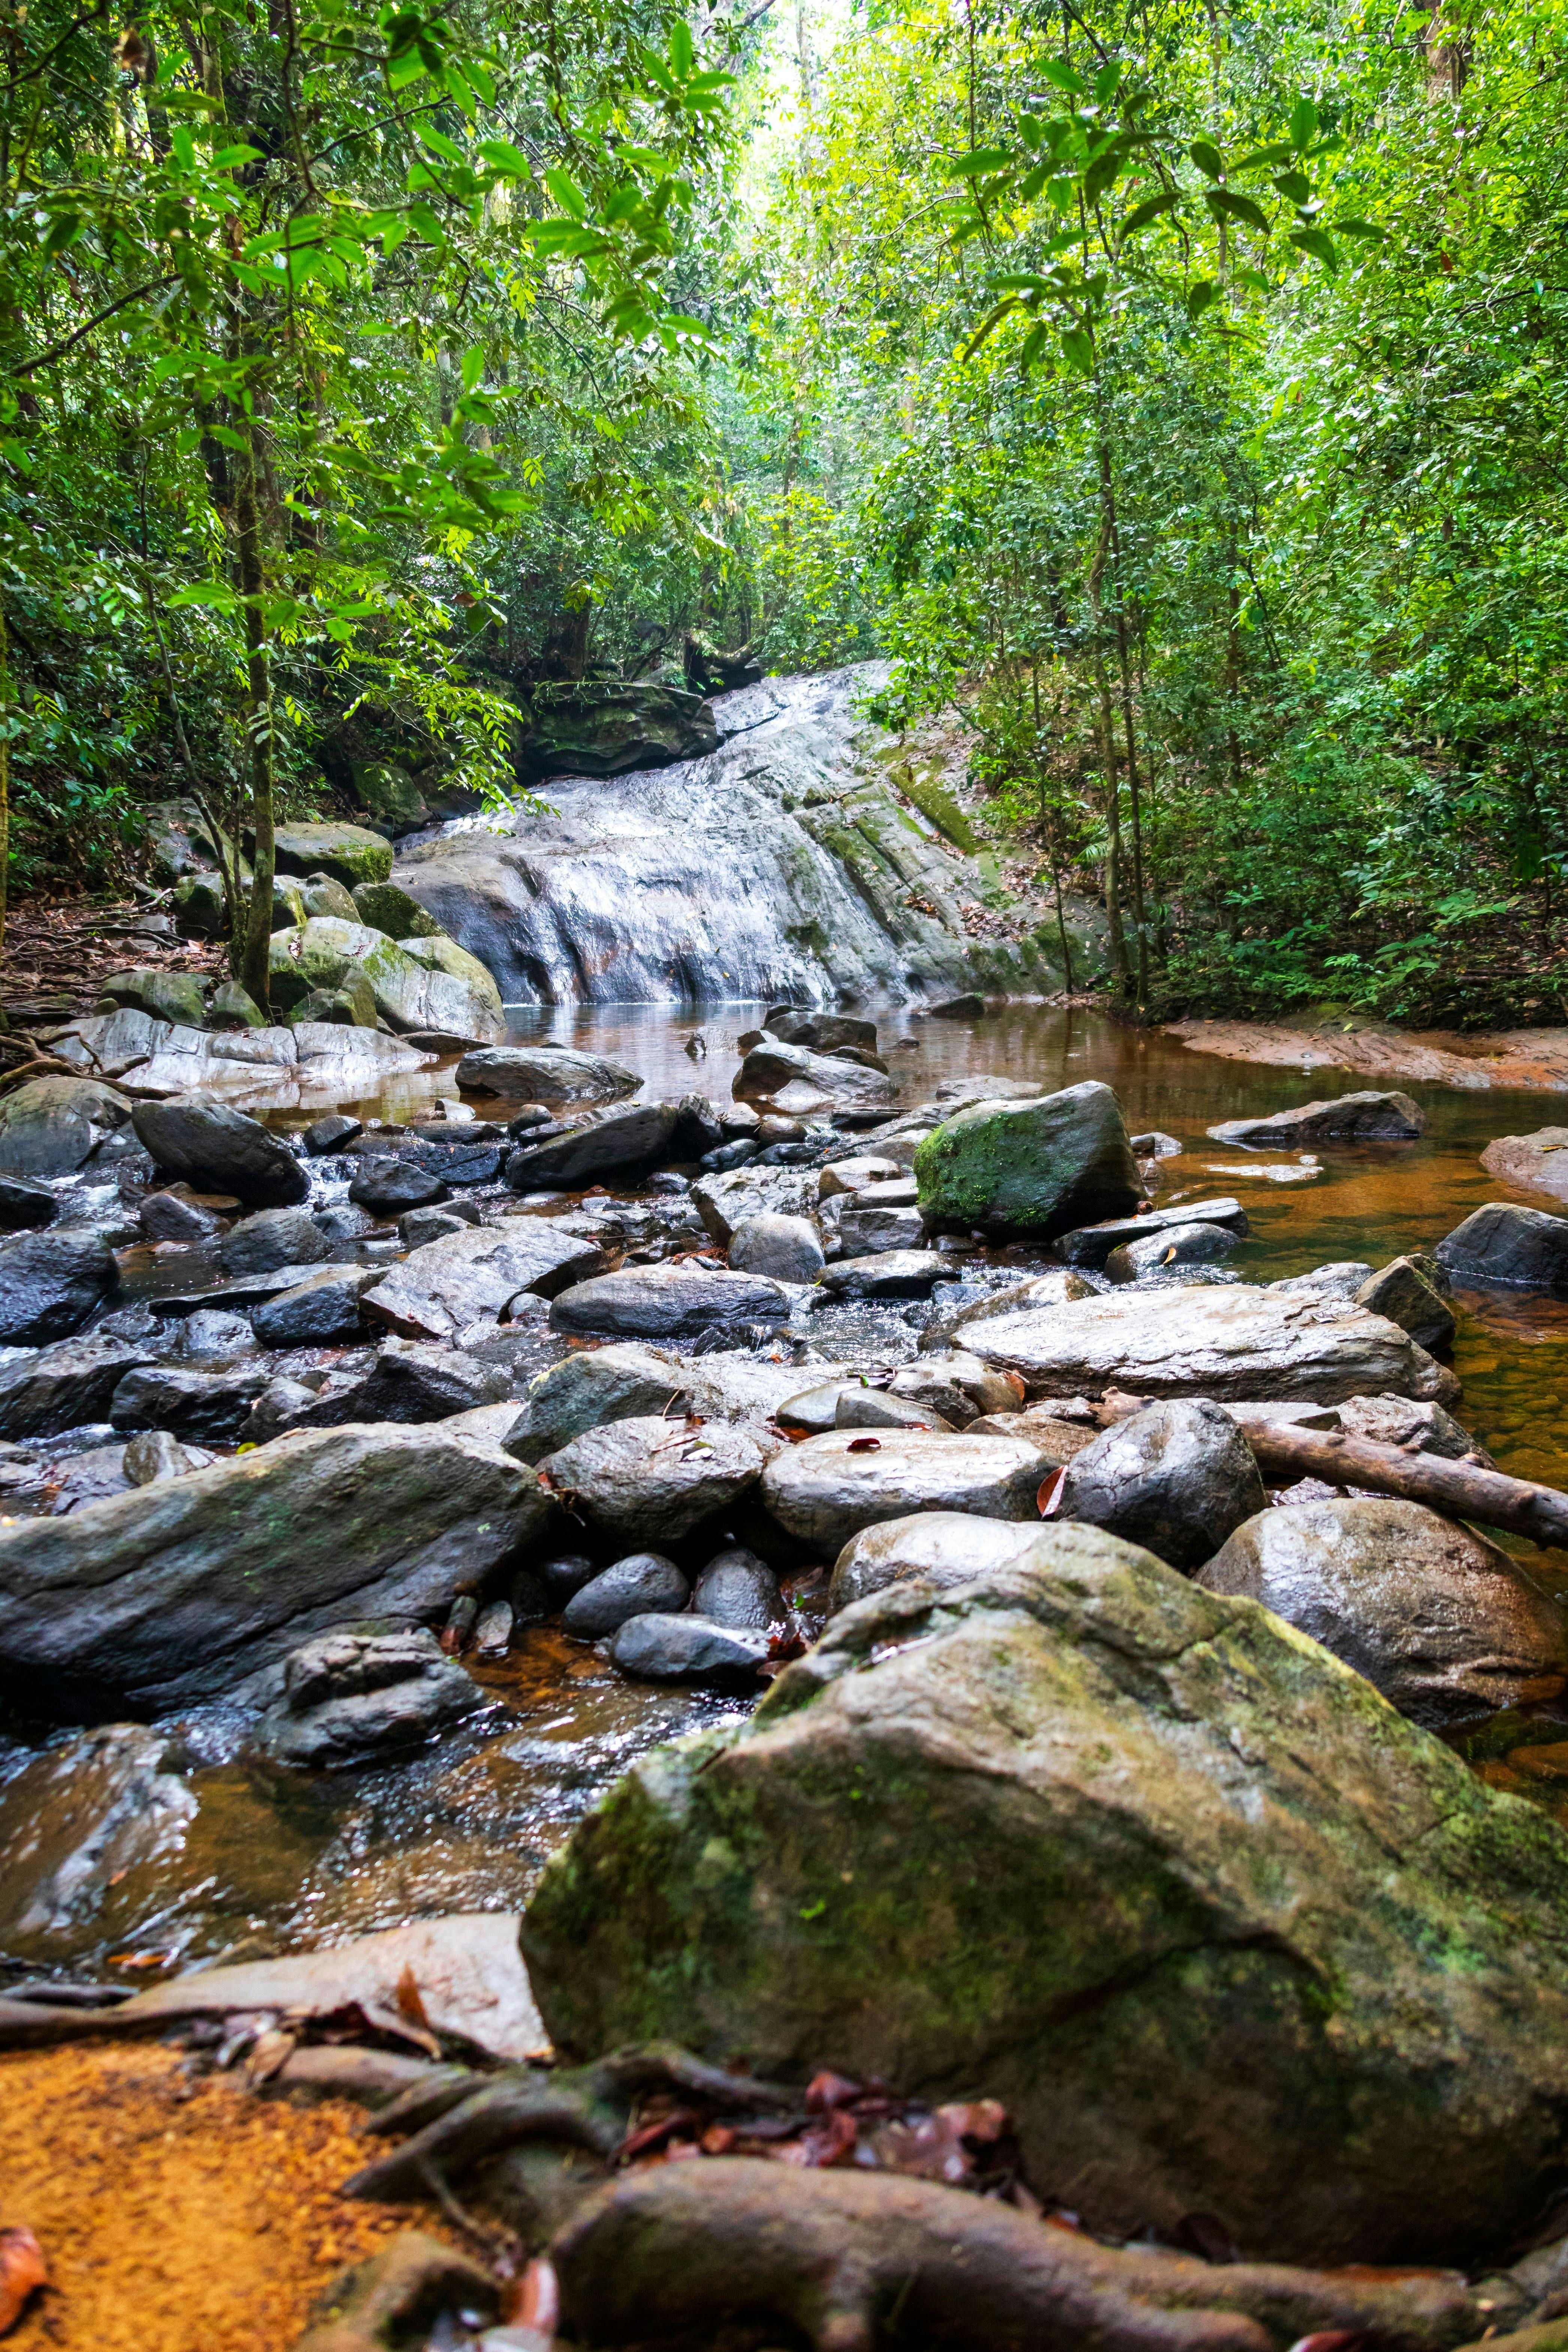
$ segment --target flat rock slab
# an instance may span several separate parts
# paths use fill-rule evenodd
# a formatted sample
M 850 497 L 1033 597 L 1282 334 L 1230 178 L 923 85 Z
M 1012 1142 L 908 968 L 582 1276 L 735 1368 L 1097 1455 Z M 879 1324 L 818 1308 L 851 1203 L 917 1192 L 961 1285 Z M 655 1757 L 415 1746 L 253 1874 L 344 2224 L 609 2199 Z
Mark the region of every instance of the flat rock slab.
M 355 1262 L 332 1261 L 323 1265 L 311 1262 L 235 1278 L 226 1283 L 193 1289 L 155 1294 L 147 1302 L 152 1312 L 160 1317 L 182 1318 L 208 1309 L 245 1311 L 256 1304 L 275 1298 L 314 1279 L 335 1276 L 345 1280 L 369 1272 L 373 1278 L 378 1269 L 366 1269 Z
M 1373 1141 L 1414 1139 L 1426 1132 L 1426 1117 L 1411 1097 L 1400 1092 L 1363 1090 L 1329 1100 L 1315 1101 L 1287 1111 L 1258 1118 L 1232 1120 L 1209 1127 L 1206 1132 L 1214 1139 L 1232 1146 L 1302 1145 L 1330 1140 Z
M 605 1535 L 650 1544 L 677 1542 L 731 1507 L 756 1486 L 769 1452 L 755 1432 L 736 1424 L 685 1425 L 658 1416 L 626 1419 L 587 1432 L 545 1459 L 541 1467 L 542 1481 Z
M 1068 1266 L 1102 1268 L 1112 1250 L 1154 1236 L 1170 1228 L 1198 1223 L 1217 1226 L 1241 1237 L 1251 1230 L 1245 1208 L 1233 1197 L 1220 1197 L 1113 1219 L 1061 1234 L 1054 1244 L 1056 1253 Z
M 197 1093 L 253 1109 L 303 1108 L 324 1097 L 353 1099 L 378 1094 L 389 1077 L 407 1075 L 432 1065 L 433 1055 L 377 1030 L 304 1021 L 292 1027 L 265 1027 L 212 1033 L 158 1021 L 140 1010 L 126 1008 L 112 1014 L 83 1017 L 50 1049 L 85 1067 L 138 1063 L 126 1076 L 138 1098 L 166 1099 Z
M 1520 1188 L 1545 1194 L 1568 1202 L 1568 1128 L 1546 1127 L 1527 1136 L 1500 1138 L 1489 1144 L 1480 1155 L 1480 1164 L 1491 1174 Z
M 691 1339 L 747 1325 L 774 1329 L 789 1320 L 791 1303 L 788 1294 L 771 1279 L 724 1270 L 705 1271 L 694 1266 L 656 1265 L 635 1268 L 582 1282 L 553 1302 L 550 1328 L 572 1337 Z
M 574 1352 L 533 1380 L 528 1396 L 528 1433 L 518 1440 L 520 1457 L 536 1461 L 590 1429 L 618 1420 L 656 1416 L 766 1424 L 800 1387 L 801 1369 L 742 1354 L 716 1352 L 689 1359 L 631 1341 Z M 847 1367 L 824 1365 L 817 1372 L 820 1379 L 850 1377 Z
M 936 1251 L 894 1248 L 867 1255 L 838 1260 L 826 1268 L 819 1287 L 830 1297 L 852 1299 L 888 1299 L 926 1297 L 940 1281 L 958 1281 L 961 1273 L 953 1259 Z
M 960 1511 L 981 1518 L 1037 1522 L 1039 1487 L 1054 1472 L 1047 1456 L 1026 1439 L 941 1434 L 891 1429 L 876 1433 L 837 1430 L 788 1447 L 774 1457 L 763 1476 L 762 1497 L 765 1509 L 790 1534 L 824 1554 L 835 1554 L 862 1528 L 919 1511 Z
M 1458 1394 L 1458 1382 L 1398 1327 L 1346 1301 L 1238 1285 L 1226 1287 L 1128 1290 L 980 1320 L 964 1327 L 964 1347 L 994 1368 L 1019 1373 L 1031 1398 L 1101 1394 L 1111 1386 L 1143 1398 L 1186 1397 L 1336 1403 L 1355 1395 L 1390 1393 L 1446 1402 Z
M 275 854 L 278 872 L 303 877 L 324 872 L 350 891 L 364 883 L 384 883 L 390 878 L 393 853 L 391 845 L 382 835 L 349 824 L 300 823 L 280 824 L 275 831 Z
M 459 1088 L 522 1102 L 561 1104 L 612 1102 L 638 1092 L 644 1081 L 633 1071 L 610 1058 L 563 1047 L 497 1045 L 465 1054 L 458 1068 Z
M 518 1218 L 499 1226 L 472 1227 L 415 1249 L 360 1300 L 365 1317 L 415 1340 L 452 1338 L 473 1321 L 505 1318 L 515 1299 L 527 1293 L 550 1297 L 597 1273 L 604 1264 L 603 1252 L 595 1241 L 563 1232 L 542 1220 Z

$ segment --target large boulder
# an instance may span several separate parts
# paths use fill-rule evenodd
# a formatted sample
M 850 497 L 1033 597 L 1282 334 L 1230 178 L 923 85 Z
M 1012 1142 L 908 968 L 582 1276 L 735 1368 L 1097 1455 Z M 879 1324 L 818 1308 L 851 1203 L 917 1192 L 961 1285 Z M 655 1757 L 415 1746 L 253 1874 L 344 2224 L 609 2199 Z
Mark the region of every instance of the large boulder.
M 765 1447 L 753 1432 L 734 1424 L 707 1424 L 695 1428 L 653 1416 L 619 1421 L 584 1433 L 545 1459 L 540 1472 L 542 1482 L 603 1536 L 647 1543 L 676 1543 L 730 1509 L 755 1486 L 767 1456 Z
M 1445 1298 L 1438 1294 L 1424 1267 L 1409 1255 L 1399 1256 L 1369 1276 L 1352 1294 L 1356 1304 L 1404 1328 L 1418 1344 L 1429 1350 L 1452 1343 L 1457 1328 L 1457 1318 Z M 1429 1258 L 1426 1265 L 1438 1271 Z
M 1054 1471 L 1045 1456 L 1027 1439 L 940 1433 L 889 1428 L 874 1433 L 841 1428 L 786 1447 L 769 1465 L 762 1484 L 763 1506 L 780 1526 L 819 1555 L 833 1556 L 861 1528 L 921 1510 L 965 1512 L 982 1519 L 1036 1521 L 1039 1488 Z
M 275 829 L 275 856 L 279 874 L 307 876 L 325 873 L 351 892 L 364 883 L 384 883 L 391 877 L 392 845 L 380 835 L 351 824 L 322 823 L 289 823 Z
M 1268 1507 L 1268 1496 L 1247 1439 L 1229 1414 L 1205 1399 L 1153 1404 L 1107 1430 L 1075 1455 L 1067 1468 L 1059 1507 L 1063 1516 L 1103 1529 L 1143 1547 L 1174 1568 L 1188 1573 L 1211 1559 L 1237 1527 Z
M 938 1230 L 977 1231 L 997 1239 L 1042 1239 L 1133 1210 L 1142 1196 L 1142 1182 L 1116 1096 L 1106 1085 L 1089 1081 L 1031 1101 L 983 1103 L 959 1113 L 932 1132 L 913 1154 L 920 1206 L 928 1225 Z
M 668 1155 L 679 1116 L 676 1103 L 655 1102 L 603 1109 L 564 1135 L 533 1145 L 525 1136 L 505 1162 L 506 1181 L 512 1190 L 522 1192 L 579 1187 L 612 1175 L 624 1179 L 648 1169 Z
M 288 1416 L 291 1426 L 307 1429 L 342 1426 L 351 1423 L 423 1423 L 437 1422 L 506 1402 L 510 1392 L 510 1379 L 500 1367 L 484 1364 L 458 1349 L 430 1346 L 395 1337 L 384 1342 L 368 1373 L 343 1380 L 340 1387 L 331 1381 L 311 1402 L 296 1407 Z
M 1524 1136 L 1500 1138 L 1489 1144 L 1479 1156 L 1482 1167 L 1503 1181 L 1568 1202 L 1568 1128 L 1552 1126 Z
M 1245 1236 L 1250 1230 L 1248 1218 L 1240 1202 L 1231 1196 L 1191 1202 L 1165 1209 L 1151 1208 L 1132 1215 L 1110 1219 L 1059 1235 L 1054 1254 L 1070 1266 L 1101 1269 L 1114 1250 L 1147 1240 L 1172 1228 L 1196 1223 L 1221 1228 L 1237 1236 Z
M 78 1332 L 101 1301 L 118 1287 L 119 1271 L 111 1251 L 102 1235 L 89 1229 L 51 1228 L 0 1238 L 0 1347 L 43 1347 Z
M 302 1202 L 256 1212 L 239 1221 L 218 1241 L 216 1259 L 226 1274 L 239 1276 L 272 1272 L 280 1267 L 323 1261 L 331 1255 L 327 1240 L 312 1221 L 308 1206 Z
M 776 1040 L 804 1047 L 816 1054 L 833 1055 L 847 1048 L 875 1054 L 879 1043 L 876 1023 L 845 1014 L 828 1013 L 782 1006 L 773 1008 L 765 1017 L 764 1029 Z
M 363 1292 L 376 1283 L 379 1268 L 331 1263 L 306 1274 L 303 1281 L 253 1307 L 249 1319 L 256 1341 L 265 1349 L 314 1348 L 351 1344 L 364 1335 L 360 1303 Z
M 195 973 L 173 971 L 155 967 L 129 969 L 109 974 L 97 982 L 100 997 L 113 1005 L 141 1010 L 156 1019 L 174 1024 L 200 1027 L 205 1016 L 205 994 L 201 979 Z
M 1239 1527 L 1196 1579 L 1208 1591 L 1254 1600 L 1324 1646 L 1372 1683 L 1403 1715 L 1436 1730 L 1493 1710 L 1554 1695 L 1568 1677 L 1568 1631 L 1562 1612 L 1523 1566 L 1480 1536 L 1413 1502 L 1354 1496 L 1267 1509 Z
M 272 1003 L 285 1011 L 320 992 L 331 993 L 357 976 L 369 984 L 376 1013 L 398 1032 L 447 1032 L 479 1039 L 500 1038 L 506 1027 L 498 990 L 487 971 L 468 958 L 473 971 L 449 972 L 364 925 L 321 916 L 273 934 L 268 954 Z M 412 948 L 426 951 L 439 942 L 416 940 Z
M 727 1249 L 738 1229 L 759 1216 L 809 1217 L 816 1200 L 817 1171 L 774 1164 L 740 1168 L 707 1175 L 694 1181 L 690 1197 L 708 1232 L 720 1246 Z
M 109 1417 L 116 1429 L 127 1432 L 164 1430 L 177 1436 L 202 1440 L 237 1436 L 245 1427 L 253 1402 L 268 1384 L 268 1373 L 255 1362 L 209 1373 L 173 1363 L 146 1365 L 129 1370 L 118 1384 L 111 1400 Z
M 403 944 L 407 949 L 411 941 L 445 937 L 437 921 L 401 886 L 389 881 L 360 884 L 354 890 L 349 903 L 352 913 L 341 908 L 335 910 Z M 333 911 L 322 907 L 309 908 L 310 913 Z
M 1220 1401 L 1264 1398 L 1331 1403 L 1359 1394 L 1394 1393 L 1447 1402 L 1458 1394 L 1458 1381 L 1396 1326 L 1342 1299 L 1241 1286 L 1207 1288 L 1130 1289 L 975 1321 L 963 1328 L 964 1346 L 988 1364 L 1023 1378 L 1030 1397 L 1098 1395 L 1111 1386 L 1144 1397 L 1206 1396 Z
M 1436 1258 L 1450 1276 L 1461 1281 L 1477 1281 L 1550 1292 L 1568 1290 L 1568 1217 L 1510 1203 L 1489 1202 L 1476 1210 L 1436 1245 Z
M 29 1711 L 70 1722 L 126 1710 L 152 1714 L 222 1696 L 262 1675 L 309 1637 L 354 1619 L 441 1620 L 458 1591 L 473 1591 L 541 1532 L 551 1510 L 534 1475 L 494 1445 L 435 1426 L 361 1426 L 283 1439 L 180 1478 L 163 1480 L 51 1519 L 26 1521 L 0 1530 L 0 1681 L 26 1700 Z
M 1203 2212 L 1245 2252 L 1308 2263 L 1466 2263 L 1514 2240 L 1555 2191 L 1568 2114 L 1568 1835 L 1537 1811 L 1487 1790 L 1460 1760 L 1316 1645 L 1258 1607 L 1206 1594 L 1139 1549 L 1094 1529 L 1043 1529 L 1024 1559 L 947 1592 L 898 1586 L 837 1616 L 813 1653 L 784 1672 L 753 1717 L 643 1759 L 548 1865 L 523 1927 L 524 1955 L 550 2036 L 566 2059 L 660 2038 L 785 2081 L 828 2068 L 939 2101 L 988 2095 L 1006 2106 L 1034 2188 L 1104 2236 L 1178 2239 L 1186 2216 Z
M 584 1281 L 555 1299 L 550 1313 L 551 1328 L 573 1338 L 694 1340 L 716 1332 L 740 1333 L 749 1326 L 774 1330 L 790 1319 L 790 1296 L 771 1279 L 728 1270 L 706 1271 L 694 1265 L 660 1265 L 625 1268 L 621 1272 Z
M 1331 1140 L 1372 1141 L 1415 1139 L 1426 1132 L 1426 1116 L 1413 1099 L 1402 1092 L 1363 1090 L 1332 1099 L 1315 1101 L 1271 1116 L 1223 1122 L 1210 1127 L 1206 1132 L 1217 1141 L 1234 1146 L 1304 1145 Z
M 107 1085 L 92 1078 L 55 1076 L 32 1079 L 0 1099 L 0 1172 L 25 1178 L 57 1178 L 73 1174 L 94 1157 L 107 1139 L 122 1129 L 132 1115 L 131 1101 Z
M 511 1100 L 552 1104 L 599 1104 L 616 1100 L 637 1092 L 644 1082 L 635 1072 L 607 1057 L 574 1049 L 541 1045 L 479 1048 L 465 1055 L 458 1066 L 458 1084 L 462 1090 L 499 1096 Z
M 1145 1238 L 1113 1248 L 1104 1262 L 1104 1272 L 1113 1283 L 1137 1282 L 1169 1272 L 1176 1279 L 1180 1269 L 1189 1266 L 1212 1266 L 1226 1259 L 1236 1248 L 1235 1235 L 1224 1227 L 1202 1223 L 1180 1222 Z
M 795 1116 L 838 1108 L 878 1108 L 893 1103 L 897 1090 L 892 1079 L 879 1069 L 811 1051 L 771 1035 L 747 1053 L 732 1082 L 731 1093 L 738 1102 L 769 1102 L 784 1114 Z
M 518 1217 L 500 1226 L 471 1227 L 416 1248 L 361 1297 L 363 1315 L 410 1339 L 435 1340 L 451 1338 L 475 1321 L 500 1320 L 524 1294 L 550 1297 L 597 1273 L 605 1262 L 598 1243 L 561 1230 L 541 1219 Z
M 472 1034 L 481 1036 L 504 1033 L 505 1018 L 500 992 L 493 977 L 479 960 L 437 929 L 417 929 L 395 940 L 403 954 L 428 972 L 443 974 L 468 990 L 472 1003 L 483 1010 L 486 1019 Z M 425 917 L 426 925 L 434 919 Z
M 533 689 L 528 721 L 516 739 L 516 755 L 520 775 L 526 781 L 558 775 L 604 779 L 707 755 L 719 747 L 711 704 L 700 695 L 652 680 L 595 680 L 551 683 Z
M 308 1171 L 285 1142 L 253 1118 L 221 1102 L 179 1100 L 139 1103 L 132 1116 L 135 1135 L 160 1168 L 202 1192 L 232 1194 L 251 1207 L 285 1206 L 308 1200 L 310 1188 Z

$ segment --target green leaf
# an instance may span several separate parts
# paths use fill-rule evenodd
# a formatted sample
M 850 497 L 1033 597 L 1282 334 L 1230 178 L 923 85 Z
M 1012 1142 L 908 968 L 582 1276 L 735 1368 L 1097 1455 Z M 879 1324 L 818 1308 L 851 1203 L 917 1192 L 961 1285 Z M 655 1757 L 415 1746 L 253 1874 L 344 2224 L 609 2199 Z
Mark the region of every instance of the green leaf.
M 1071 95 L 1083 96 L 1088 94 L 1089 85 L 1078 72 L 1065 62 L 1054 58 L 1044 61 L 1037 69 L 1040 75 L 1055 87 Z
M 489 139 L 480 142 L 477 151 L 481 159 L 494 169 L 510 176 L 525 179 L 531 176 L 532 168 L 526 155 L 510 142 L 500 139 Z
M 1220 152 L 1209 142 L 1199 140 L 1192 142 L 1188 151 L 1191 159 L 1210 181 L 1217 181 L 1223 176 L 1225 166 Z
M 1194 321 L 1218 299 L 1219 290 L 1217 284 L 1213 279 L 1204 278 L 1194 282 L 1187 295 L 1187 308 L 1189 319 Z
M 221 148 L 210 158 L 212 168 L 220 170 L 237 168 L 260 159 L 262 152 L 249 145 L 237 144 Z
M 1331 236 L 1322 228 L 1300 228 L 1290 233 L 1289 242 L 1323 263 L 1331 275 L 1337 274 L 1340 257 Z
M 1006 151 L 990 148 L 976 151 L 948 164 L 949 176 L 970 179 L 992 174 L 1005 167 L 1013 160 Z
M 544 173 L 545 183 L 552 197 L 563 212 L 580 224 L 586 220 L 587 207 L 584 195 L 572 176 L 561 166 L 551 166 Z
M 1109 60 L 1098 69 L 1093 79 L 1094 96 L 1099 104 L 1105 105 L 1117 90 L 1121 79 L 1122 68 L 1116 60 Z
M 1092 205 L 1110 188 L 1119 174 L 1126 159 L 1119 148 L 1113 145 L 1099 154 L 1089 165 L 1083 177 L 1083 190 L 1086 202 Z
M 1387 231 L 1361 218 L 1352 217 L 1340 219 L 1327 225 L 1335 234 L 1384 242 L 1387 238 Z
M 1179 192 L 1172 190 L 1144 200 L 1136 206 L 1121 225 L 1121 236 L 1122 242 L 1157 218 L 1177 207 L 1182 200 Z
M 175 590 L 165 600 L 172 608 L 205 606 L 228 614 L 238 611 L 240 600 L 234 589 L 226 583 L 213 582 L 195 584 Z
M 1086 378 L 1092 375 L 1094 367 L 1094 347 L 1092 336 L 1080 327 L 1063 330 L 1060 338 L 1061 348 L 1069 366 L 1078 373 Z
M 1310 201 L 1312 191 L 1311 183 L 1305 173 L 1298 170 L 1279 173 L 1273 184 L 1277 189 L 1300 209 Z
M 1304 152 L 1310 144 L 1318 131 L 1320 120 L 1318 109 L 1309 97 L 1301 95 L 1292 108 L 1289 122 L 1291 142 L 1298 152 Z
M 1231 167 L 1233 172 L 1239 173 L 1260 167 L 1290 163 L 1294 159 L 1297 152 L 1289 141 L 1272 143 L 1253 151 L 1237 160 Z
M 695 63 L 695 49 L 690 29 L 684 19 L 678 19 L 672 29 L 669 43 L 669 60 L 673 72 L 679 80 L 686 81 L 691 76 Z
M 461 152 L 450 139 L 428 123 L 419 122 L 415 125 L 415 135 L 424 146 L 443 161 L 454 164 L 461 164 L 465 160 Z
M 1251 198 L 1227 188 L 1212 188 L 1205 192 L 1205 200 L 1215 221 L 1227 217 L 1238 220 L 1266 236 L 1269 232 L 1269 222 L 1258 205 Z
M 485 354 L 481 349 L 475 347 L 465 353 L 461 364 L 461 379 L 464 394 L 472 393 L 483 376 L 485 366 Z

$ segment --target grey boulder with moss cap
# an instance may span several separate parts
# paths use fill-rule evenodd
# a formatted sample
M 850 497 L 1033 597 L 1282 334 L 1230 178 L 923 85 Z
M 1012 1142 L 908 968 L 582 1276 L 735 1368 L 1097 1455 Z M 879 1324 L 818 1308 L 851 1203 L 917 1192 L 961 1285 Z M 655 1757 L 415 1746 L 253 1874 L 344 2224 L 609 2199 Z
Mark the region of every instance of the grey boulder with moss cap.
M 1464 2263 L 1513 2240 L 1556 2190 L 1568 2129 L 1568 1835 L 1539 1812 L 1487 1790 L 1460 1760 L 1321 1649 L 1252 1603 L 1215 1599 L 1119 1538 L 1073 1527 L 1041 1530 L 1025 1559 L 945 1594 L 902 1584 L 843 1612 L 806 1658 L 785 1669 L 752 1718 L 644 1758 L 548 1865 L 523 1926 L 523 1950 L 546 2027 L 566 2058 L 660 2038 L 785 2081 L 826 2067 L 935 2099 L 994 2095 L 1014 2120 L 1028 2181 L 1103 2236 L 1174 2235 L 1187 2214 L 1209 2213 L 1244 2252 L 1313 2263 Z
M 1040 1239 L 1131 1212 L 1143 1193 L 1118 1100 L 1110 1087 L 1088 1081 L 1035 1100 L 981 1102 L 948 1119 L 918 1146 L 913 1156 L 920 1210 L 927 1226 L 936 1230 L 981 1232 L 995 1239 Z

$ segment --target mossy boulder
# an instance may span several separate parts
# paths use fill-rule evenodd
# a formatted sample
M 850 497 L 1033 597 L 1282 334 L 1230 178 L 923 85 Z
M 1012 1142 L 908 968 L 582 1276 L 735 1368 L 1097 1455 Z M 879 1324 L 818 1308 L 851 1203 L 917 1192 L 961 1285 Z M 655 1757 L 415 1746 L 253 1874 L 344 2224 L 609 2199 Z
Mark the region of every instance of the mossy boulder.
M 586 680 L 545 685 L 534 691 L 528 720 L 518 737 L 517 766 L 524 781 L 552 775 L 610 778 L 635 769 L 653 769 L 716 751 L 719 740 L 710 704 L 700 696 L 658 681 Z
M 363 885 L 354 892 L 353 901 L 357 919 L 400 941 L 441 936 L 443 927 L 402 886 L 388 882 Z
M 273 934 L 268 955 L 273 1007 L 287 1013 L 316 992 L 335 995 L 358 975 L 370 986 L 376 1013 L 395 1031 L 444 1030 L 468 1037 L 495 1038 L 505 1032 L 499 992 L 485 968 L 447 940 L 410 942 L 413 953 L 369 926 L 322 917 Z M 451 952 L 439 958 L 428 951 L 437 949 Z
M 927 1225 L 940 1230 L 979 1231 L 998 1238 L 1043 1238 L 1131 1211 L 1142 1197 L 1142 1184 L 1119 1103 L 1110 1087 L 1089 1081 L 1034 1100 L 983 1102 L 953 1117 L 929 1136 L 913 1155 L 919 1205 Z
M 329 917 L 350 922 L 367 920 L 360 912 L 354 896 L 331 874 L 322 871 L 309 875 L 298 889 L 302 908 L 301 920 L 316 917 Z M 372 928 L 388 930 L 385 924 L 373 924 Z
M 364 882 L 385 881 L 390 877 L 393 854 L 390 842 L 379 834 L 349 824 L 303 823 L 280 825 L 275 834 L 275 860 L 278 872 L 305 877 L 325 872 L 350 890 Z M 254 838 L 246 835 L 246 852 L 254 856 Z
M 129 969 L 108 975 L 100 982 L 101 996 L 114 1006 L 131 1008 L 177 1026 L 201 1027 L 205 1014 L 205 998 L 202 982 L 197 975 L 153 968 Z
M 1187 2213 L 1214 2213 L 1244 2252 L 1303 2261 L 1465 2263 L 1523 2231 L 1558 2185 L 1568 2145 L 1568 1836 L 1537 1810 L 1488 1790 L 1438 1739 L 1400 1717 L 1365 1681 L 1254 1602 L 1210 1596 L 1142 1550 L 1095 1529 L 1042 1529 L 1025 1556 L 951 1591 L 902 1583 L 843 1611 L 814 1650 L 780 1676 L 751 1721 L 661 1748 L 637 1765 L 549 1864 L 523 1926 L 523 1948 L 548 2032 L 566 2057 L 668 2037 L 710 2060 L 802 2082 L 824 2066 L 936 2099 L 995 2095 L 1013 2116 L 1032 2188 L 1107 2235 L 1173 2234 Z

